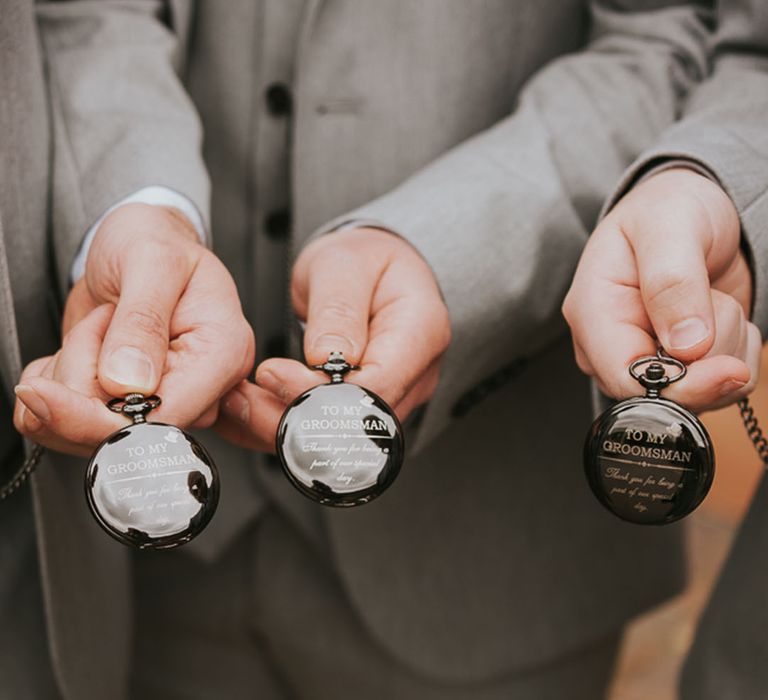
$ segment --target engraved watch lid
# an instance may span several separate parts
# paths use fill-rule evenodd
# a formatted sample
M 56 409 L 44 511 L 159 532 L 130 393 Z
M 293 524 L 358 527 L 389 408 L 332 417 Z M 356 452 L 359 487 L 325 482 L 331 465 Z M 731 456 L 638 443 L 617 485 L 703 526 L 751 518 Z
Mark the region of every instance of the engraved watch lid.
M 87 500 L 97 522 L 113 537 L 123 543 L 142 549 L 165 549 L 187 543 L 203 530 L 215 512 L 219 496 L 218 474 L 214 462 L 200 443 L 180 428 L 162 423 L 146 422 L 143 415 L 156 406 L 146 403 L 152 399 L 110 401 L 110 407 L 133 417 L 134 423 L 114 433 L 99 445 L 86 469 L 85 486 Z
M 324 505 L 337 506 L 355 506 L 369 502 L 385 491 L 395 480 L 403 460 L 404 446 L 401 426 L 393 410 L 376 394 L 358 385 L 343 383 L 344 375 L 352 369 L 339 353 L 333 353 L 325 365 L 319 366 L 330 376 L 330 383 L 317 386 L 300 395 L 286 410 L 279 425 L 276 439 L 277 451 L 285 473 L 293 485 L 306 496 Z
M 589 485 L 597 498 L 608 510 L 626 521 L 641 524 L 667 524 L 686 516 L 700 504 L 709 490 L 714 476 L 715 462 L 711 442 L 705 428 L 693 414 L 674 402 L 661 398 L 638 397 L 618 403 L 595 421 L 586 439 L 584 450 L 584 466 Z

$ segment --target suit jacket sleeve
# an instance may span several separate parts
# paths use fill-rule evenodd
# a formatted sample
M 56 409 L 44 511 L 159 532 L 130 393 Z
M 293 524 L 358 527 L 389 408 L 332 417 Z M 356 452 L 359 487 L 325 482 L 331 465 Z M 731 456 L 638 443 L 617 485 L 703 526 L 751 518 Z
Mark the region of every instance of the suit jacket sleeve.
M 725 0 L 719 7 L 718 28 L 714 43 L 715 64 L 712 75 L 693 92 L 681 120 L 668 130 L 631 165 L 622 178 L 606 208 L 610 207 L 641 177 L 651 169 L 672 159 L 685 159 L 704 166 L 729 194 L 739 214 L 742 228 L 742 239 L 751 262 L 754 278 L 753 320 L 766 338 L 768 330 L 768 4 L 762 0 Z
M 38 26 L 46 64 L 53 129 L 53 246 L 61 292 L 66 292 L 70 268 L 85 232 L 111 205 L 145 186 L 165 186 L 189 198 L 208 222 L 209 184 L 201 153 L 202 130 L 196 113 L 181 84 L 178 73 L 181 68 L 177 39 L 171 28 L 169 7 L 159 0 L 106 0 L 99 2 L 42 2 L 37 5 Z
M 333 222 L 331 227 L 350 219 L 375 220 L 409 240 L 432 266 L 450 313 L 454 341 L 444 357 L 440 384 L 427 409 L 414 444 L 419 449 L 566 330 L 559 309 L 588 234 L 601 206 L 627 165 L 680 115 L 685 94 L 708 70 L 709 12 L 699 4 L 629 2 L 592 3 L 592 33 L 588 46 L 578 53 L 560 57 L 532 77 L 521 92 L 514 113 L 492 128 L 456 147 L 393 191 Z

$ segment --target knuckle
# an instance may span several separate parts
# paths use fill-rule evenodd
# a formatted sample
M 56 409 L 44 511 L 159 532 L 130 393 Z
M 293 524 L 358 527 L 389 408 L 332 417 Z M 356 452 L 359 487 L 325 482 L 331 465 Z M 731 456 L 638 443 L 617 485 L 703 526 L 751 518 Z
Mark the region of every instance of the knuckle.
M 218 404 L 206 411 L 194 422 L 192 427 L 199 429 L 207 429 L 213 426 L 218 421 L 219 414 Z
M 332 299 L 324 303 L 317 313 L 317 320 L 336 323 L 351 324 L 357 324 L 362 320 L 358 309 L 344 300 L 340 299 Z
M 614 377 L 607 374 L 604 374 L 595 376 L 595 380 L 599 390 L 605 395 L 613 399 L 622 400 L 636 395 L 634 388 L 628 389 L 622 381 Z
M 689 297 L 696 289 L 696 282 L 688 275 L 684 269 L 676 268 L 672 268 L 653 273 L 645 278 L 643 282 L 643 290 L 647 305 L 659 308 L 665 308 L 674 306 Z
M 561 306 L 561 314 L 570 327 L 572 319 L 572 305 L 570 293 L 564 300 Z
M 163 270 L 186 274 L 191 263 L 189 246 L 181 244 L 176 240 L 170 240 L 166 238 L 157 238 L 149 241 L 137 251 L 136 260 L 138 265 L 144 266 L 149 259 L 156 268 L 160 264 Z
M 567 324 L 572 329 L 578 325 L 578 320 L 580 308 L 578 298 L 573 285 L 565 297 L 561 306 L 561 313 Z
M 42 375 L 43 372 L 48 363 L 53 359 L 53 356 L 46 356 L 39 358 L 32 361 L 25 367 L 21 375 L 19 383 L 24 383 L 24 381 L 30 378 Z
M 123 317 L 124 326 L 133 334 L 139 334 L 150 339 L 167 342 L 169 333 L 166 321 L 162 313 L 150 306 L 139 308 L 134 308 L 126 311 Z
M 714 297 L 715 301 L 716 320 L 722 323 L 725 322 L 730 326 L 740 323 L 745 316 L 740 303 L 733 297 L 727 294 L 721 294 Z
M 425 312 L 426 328 L 430 329 L 429 335 L 431 347 L 434 349 L 434 355 L 438 357 L 444 353 L 450 345 L 452 338 L 452 332 L 449 312 L 443 302 L 439 301 L 428 308 Z
M 198 340 L 200 344 L 196 351 L 210 357 L 227 377 L 227 383 L 235 383 L 248 375 L 253 367 L 256 351 L 256 343 L 253 330 L 241 313 L 237 318 L 229 317 L 220 323 L 214 324 L 198 330 Z
M 14 411 L 13 420 L 13 424 L 17 432 L 23 435 L 26 435 L 26 429 L 23 422 L 22 417 L 22 411 L 18 409 Z
M 235 335 L 237 339 L 235 344 L 239 349 L 241 359 L 239 365 L 239 370 L 238 375 L 243 377 L 250 373 L 255 360 L 255 337 L 251 327 L 244 319 Z
M 593 376 L 593 369 L 585 354 L 581 351 L 578 347 L 574 346 L 574 359 L 579 370 L 584 374 L 588 376 Z
M 438 355 L 441 355 L 446 352 L 450 345 L 452 340 L 452 330 L 447 318 L 442 328 L 441 333 L 438 339 L 437 346 L 439 350 Z
M 590 365 L 585 361 L 583 357 L 578 355 L 575 357 L 575 361 L 578 368 L 582 373 L 588 376 L 592 376 L 592 369 Z
M 405 395 L 402 400 L 405 404 L 410 397 L 413 401 L 414 407 L 427 403 L 434 395 L 439 385 L 441 374 L 439 362 L 432 366 L 420 380 L 417 384 L 415 388 L 411 389 L 411 395 Z

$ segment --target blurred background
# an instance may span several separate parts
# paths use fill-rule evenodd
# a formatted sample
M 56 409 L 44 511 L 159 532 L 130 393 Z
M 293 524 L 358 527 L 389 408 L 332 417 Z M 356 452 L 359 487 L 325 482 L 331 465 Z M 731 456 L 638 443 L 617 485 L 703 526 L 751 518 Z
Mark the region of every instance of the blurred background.
M 710 433 L 716 452 L 716 472 L 712 489 L 702 505 L 686 521 L 689 564 L 691 568 L 689 587 L 684 594 L 636 620 L 626 633 L 610 700 L 675 700 L 678 674 L 692 640 L 698 618 L 705 604 L 764 469 L 742 423 L 737 406 L 701 416 Z M 762 382 L 750 398 L 762 428 L 768 431 L 768 351 L 763 352 L 761 371 Z

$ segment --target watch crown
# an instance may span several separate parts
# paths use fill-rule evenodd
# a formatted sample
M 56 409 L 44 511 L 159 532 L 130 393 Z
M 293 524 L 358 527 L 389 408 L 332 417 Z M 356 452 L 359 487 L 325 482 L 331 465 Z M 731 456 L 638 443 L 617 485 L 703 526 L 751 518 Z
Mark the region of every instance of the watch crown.
M 324 364 L 315 366 L 315 368 L 324 371 L 331 379 L 331 383 L 339 383 L 343 382 L 343 377 L 350 371 L 358 369 L 358 367 L 349 364 L 345 359 L 343 353 L 336 351 L 332 351 L 329 355 L 328 359 Z

